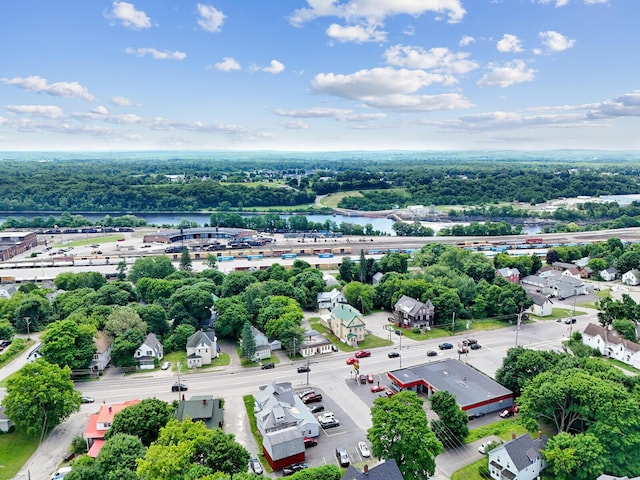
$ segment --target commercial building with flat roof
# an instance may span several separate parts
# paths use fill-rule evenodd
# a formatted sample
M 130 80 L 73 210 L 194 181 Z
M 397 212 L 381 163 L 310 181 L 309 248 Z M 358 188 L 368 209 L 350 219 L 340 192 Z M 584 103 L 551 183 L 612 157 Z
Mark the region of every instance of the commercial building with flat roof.
M 429 396 L 438 391 L 448 391 L 455 396 L 457 402 L 463 411 L 470 415 L 491 413 L 512 406 L 514 402 L 512 392 L 492 379 L 464 363 L 454 359 L 445 359 L 388 372 L 388 377 L 399 388 L 405 390 L 411 390 L 418 393 L 427 393 Z

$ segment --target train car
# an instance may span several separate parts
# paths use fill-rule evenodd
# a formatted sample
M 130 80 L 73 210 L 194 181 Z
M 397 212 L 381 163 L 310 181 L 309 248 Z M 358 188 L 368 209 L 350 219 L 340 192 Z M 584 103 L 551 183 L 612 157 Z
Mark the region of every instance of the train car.
M 531 237 L 525 239 L 525 243 L 530 244 L 536 244 L 543 243 L 544 239 L 541 237 Z
M 234 259 L 234 257 L 232 256 L 219 256 L 218 259 L 218 261 L 233 261 Z
M 297 254 L 293 253 L 285 253 L 287 254 L 282 254 L 281 257 L 283 259 L 293 259 L 297 258 Z
M 263 255 L 261 254 L 254 255 L 256 254 L 252 255 L 248 255 L 247 258 L 249 260 L 261 260 L 263 259 Z
M 320 258 L 333 258 L 333 253 L 322 253 L 318 254 L 319 259 Z

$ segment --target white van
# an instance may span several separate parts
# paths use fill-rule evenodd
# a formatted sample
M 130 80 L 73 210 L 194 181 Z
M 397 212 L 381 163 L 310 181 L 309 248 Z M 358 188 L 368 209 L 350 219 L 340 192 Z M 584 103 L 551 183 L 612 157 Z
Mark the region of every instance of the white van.
M 50 480 L 62 480 L 66 475 L 72 471 L 72 467 L 68 466 L 66 467 L 62 467 L 57 470 L 53 475 Z

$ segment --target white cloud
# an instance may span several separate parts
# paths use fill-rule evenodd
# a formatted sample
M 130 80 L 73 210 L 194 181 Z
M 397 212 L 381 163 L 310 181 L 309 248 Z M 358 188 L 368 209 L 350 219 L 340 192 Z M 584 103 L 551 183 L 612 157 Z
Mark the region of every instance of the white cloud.
M 253 71 L 260 71 L 274 74 L 278 74 L 285 70 L 285 65 L 280 62 L 276 60 L 271 60 L 269 66 L 262 67 L 254 65 L 252 68 Z
M 636 90 L 622 95 L 610 100 L 607 100 L 598 104 L 589 106 L 589 117 L 592 118 L 615 117 L 627 117 L 632 116 L 636 117 L 640 116 L 640 90 Z
M 110 99 L 110 101 L 113 105 L 122 106 L 134 106 L 134 103 L 128 98 L 121 96 L 115 96 Z
M 273 110 L 275 115 L 296 118 L 332 118 L 339 121 L 357 122 L 368 121 L 373 121 L 380 120 L 386 117 L 386 115 L 382 113 L 373 113 L 359 114 L 347 109 L 330 108 L 324 107 L 316 107 L 316 108 L 292 110 L 282 109 Z
M 222 61 L 214 64 L 212 67 L 206 67 L 209 68 L 213 68 L 220 71 L 226 72 L 240 70 L 241 68 L 240 64 L 232 57 L 224 57 Z
M 55 106 L 43 105 L 7 105 L 6 108 L 9 111 L 20 114 L 26 114 L 34 116 L 38 116 L 53 119 L 59 118 L 63 117 L 63 110 L 59 107 Z
M 575 39 L 570 39 L 559 33 L 554 31 L 546 31 L 544 32 L 540 32 L 538 35 L 546 49 L 552 52 L 559 52 L 571 48 L 575 45 Z
M 287 129 L 296 130 L 304 129 L 308 129 L 310 127 L 305 122 L 301 121 L 292 121 L 288 122 L 281 122 L 280 125 Z
M 434 12 L 438 18 L 445 15 L 450 23 L 456 23 L 462 20 L 466 13 L 459 0 L 350 0 L 340 3 L 336 0 L 307 0 L 308 7 L 295 10 L 289 18 L 291 23 L 296 26 L 300 26 L 305 23 L 321 17 L 335 17 L 344 19 L 349 21 L 362 20 L 372 24 L 376 23 L 381 24 L 386 17 L 400 15 L 410 15 L 416 18 L 427 12 Z
M 315 92 L 364 102 L 368 106 L 384 109 L 412 111 L 426 111 L 459 108 L 467 108 L 472 105 L 459 94 L 451 94 L 431 96 L 423 95 L 411 95 L 420 89 L 436 83 L 442 83 L 447 81 L 447 77 L 439 74 L 433 74 L 420 70 L 398 69 L 387 67 L 360 71 L 347 75 L 329 73 L 316 75 L 312 82 L 311 87 Z
M 107 108 L 101 105 L 99 105 L 91 110 L 92 113 L 95 113 L 101 115 L 108 115 L 109 113 Z
M 440 47 L 433 48 L 427 51 L 421 47 L 411 46 L 395 45 L 386 50 L 385 55 L 386 62 L 391 65 L 411 68 L 432 70 L 436 72 L 451 74 L 463 74 L 478 68 L 479 66 L 477 63 L 468 59 L 469 53 L 463 52 L 453 53 L 448 48 Z
M 37 76 L 31 76 L 27 77 L 15 77 L 10 79 L 4 78 L 0 81 L 7 85 L 13 85 L 23 89 L 38 93 L 45 93 L 53 96 L 64 97 L 75 97 L 87 100 L 92 100 L 96 97 L 89 93 L 88 89 L 82 86 L 77 82 L 58 82 L 49 84 L 47 79 Z
M 326 32 L 329 37 L 342 43 L 351 42 L 355 43 L 378 42 L 382 42 L 386 41 L 387 32 L 383 31 L 377 30 L 375 26 L 363 25 L 341 26 L 334 23 L 327 28 Z
M 134 5 L 130 3 L 114 1 L 113 4 L 113 9 L 105 15 L 108 18 L 119 21 L 124 26 L 136 30 L 140 30 L 150 28 L 152 25 L 150 18 L 142 11 L 136 10 Z
M 510 34 L 504 34 L 502 39 L 498 41 L 496 46 L 498 51 L 505 53 L 512 52 L 516 53 L 518 52 L 522 52 L 521 41 L 517 36 Z
M 466 35 L 464 36 L 463 36 L 459 42 L 459 45 L 463 47 L 466 46 L 467 46 L 476 41 L 474 37 Z
M 160 60 L 182 60 L 186 57 L 186 53 L 178 51 L 169 51 L 167 50 L 161 51 L 151 47 L 146 48 L 126 48 L 125 52 L 128 54 L 134 55 L 138 57 L 143 57 L 149 54 L 153 59 Z
M 516 60 L 502 66 L 494 65 L 490 65 L 491 71 L 483 76 L 477 83 L 478 86 L 498 86 L 503 88 L 517 83 L 521 83 L 534 80 L 535 71 L 527 67 L 525 62 L 521 60 Z
M 209 32 L 219 32 L 224 22 L 225 16 L 221 11 L 210 5 L 202 4 L 198 3 L 197 8 L 199 18 L 197 22 L 202 29 Z

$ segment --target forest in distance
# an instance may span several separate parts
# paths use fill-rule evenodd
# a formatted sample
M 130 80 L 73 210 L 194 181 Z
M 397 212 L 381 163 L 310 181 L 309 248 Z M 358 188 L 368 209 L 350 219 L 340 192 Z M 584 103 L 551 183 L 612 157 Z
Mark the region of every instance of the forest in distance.
M 639 192 L 640 164 L 633 155 L 611 153 L 601 158 L 558 152 L 554 155 L 487 153 L 483 155 L 398 153 L 354 154 L 270 154 L 245 152 L 234 157 L 219 153 L 179 156 L 143 154 L 83 158 L 79 155 L 53 159 L 38 158 L 36 154 L 0 160 L 1 211 L 18 215 L 22 212 L 197 212 L 201 211 L 246 212 L 317 213 L 324 210 L 313 204 L 319 195 L 342 194 L 337 207 L 361 211 L 392 210 L 410 205 L 459 206 L 445 213 L 453 221 L 484 221 L 522 223 L 523 218 L 540 218 L 553 221 L 546 231 L 571 229 L 621 228 L 640 225 L 640 204 L 635 202 L 623 207 L 614 202 L 586 202 L 573 209 L 560 208 L 552 212 L 538 213 L 515 205 L 535 205 L 555 199 L 587 196 L 635 194 Z

